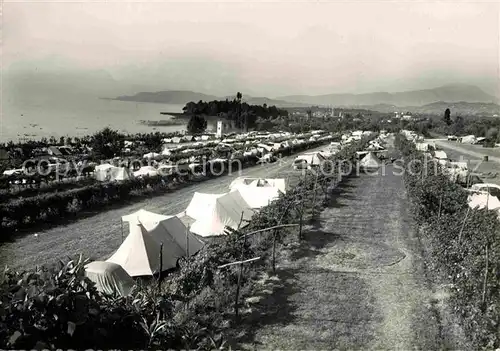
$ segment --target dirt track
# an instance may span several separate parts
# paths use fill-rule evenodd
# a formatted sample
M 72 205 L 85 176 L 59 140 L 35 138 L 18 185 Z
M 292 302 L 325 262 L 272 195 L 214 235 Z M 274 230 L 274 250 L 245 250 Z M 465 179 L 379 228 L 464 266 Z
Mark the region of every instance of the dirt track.
M 162 214 L 176 214 L 185 209 L 195 192 L 218 193 L 227 192 L 230 182 L 240 174 L 234 174 L 212 179 L 192 185 L 165 195 L 155 197 L 137 202 L 123 207 L 102 212 L 90 217 L 85 218 L 38 233 L 37 237 L 31 235 L 15 238 L 13 242 L 4 243 L 0 247 L 1 264 L 17 269 L 26 269 L 56 261 L 67 256 L 71 256 L 81 253 L 85 256 L 97 259 L 107 258 L 121 243 L 121 216 L 132 213 L 142 208 Z M 285 177 L 292 172 L 291 164 L 295 156 L 290 156 L 282 159 L 275 163 L 262 166 L 258 166 L 242 170 L 241 175 L 251 177 Z M 125 224 L 123 230 L 126 236 L 129 230 Z
M 349 179 L 339 187 L 331 204 L 321 215 L 320 220 L 306 232 L 304 242 L 297 248 L 286 250 L 279 268 L 280 287 L 259 305 L 252 307 L 259 310 L 258 317 L 234 341 L 237 348 L 254 349 L 363 349 L 408 350 L 462 349 L 463 345 L 447 316 L 446 299 L 440 288 L 434 289 L 427 278 L 421 254 L 421 246 L 415 234 L 408 208 L 403 178 L 392 174 L 392 166 L 388 166 L 385 176 L 362 175 Z

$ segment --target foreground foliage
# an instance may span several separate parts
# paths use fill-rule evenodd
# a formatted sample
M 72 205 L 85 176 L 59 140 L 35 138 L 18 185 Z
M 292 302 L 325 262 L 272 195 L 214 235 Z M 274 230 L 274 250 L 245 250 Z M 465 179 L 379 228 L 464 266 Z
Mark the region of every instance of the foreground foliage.
M 442 173 L 440 167 L 435 167 L 432 162 L 426 162 L 422 153 L 418 152 L 413 144 L 399 134 L 395 143 L 403 153 L 406 163 L 405 182 L 412 205 L 415 220 L 420 226 L 420 232 L 427 252 L 426 259 L 431 271 L 437 272 L 437 278 L 446 280 L 451 286 L 451 303 L 469 337 L 477 348 L 492 349 L 500 347 L 500 224 L 496 211 L 470 209 L 467 203 L 467 192 L 461 187 L 451 182 Z

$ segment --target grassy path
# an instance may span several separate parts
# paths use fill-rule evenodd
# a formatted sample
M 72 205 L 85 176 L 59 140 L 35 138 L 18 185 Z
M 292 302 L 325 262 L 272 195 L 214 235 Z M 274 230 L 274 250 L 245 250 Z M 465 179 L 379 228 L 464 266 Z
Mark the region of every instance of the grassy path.
M 297 248 L 285 250 L 278 274 L 282 285 L 258 307 L 264 312 L 262 317 L 252 322 L 252 327 L 234 340 L 238 347 L 246 349 L 373 349 L 396 350 L 460 348 L 460 344 L 456 344 L 451 323 L 441 316 L 439 305 L 446 304 L 433 290 L 425 273 L 419 242 L 415 236 L 407 207 L 406 195 L 402 177 L 392 175 L 392 166 L 387 166 L 386 175 L 362 175 L 349 179 L 338 188 L 334 202 L 323 212 L 317 224 L 307 230 L 304 242 Z

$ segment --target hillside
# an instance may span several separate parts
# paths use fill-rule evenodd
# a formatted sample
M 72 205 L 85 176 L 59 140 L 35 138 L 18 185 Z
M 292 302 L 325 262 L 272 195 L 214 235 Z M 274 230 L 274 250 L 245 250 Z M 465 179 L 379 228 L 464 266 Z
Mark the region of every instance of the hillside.
M 304 95 L 295 95 L 279 97 L 276 99 L 292 102 L 296 102 L 314 105 L 355 106 L 370 106 L 384 104 L 398 106 L 420 106 L 440 101 L 455 102 L 470 102 L 493 103 L 499 100 L 475 86 L 459 84 L 454 84 L 430 89 L 391 93 L 385 92 L 378 92 L 363 94 L 332 94 L 312 96 Z
M 439 101 L 419 106 L 398 106 L 386 104 L 368 105 L 363 105 L 358 107 L 368 110 L 388 113 L 392 113 L 396 111 L 403 112 L 407 112 L 437 115 L 441 115 L 446 108 L 450 108 L 453 114 L 490 116 L 500 115 L 500 105 L 492 103 L 487 103 L 467 102 L 463 101 L 457 102 L 450 102 Z
M 431 89 L 392 93 L 382 92 L 377 92 L 365 94 L 333 94 L 313 96 L 301 95 L 286 96 L 273 99 L 265 97 L 254 97 L 243 94 L 243 101 L 251 105 L 273 105 L 279 108 L 306 107 L 313 106 L 355 107 L 382 112 L 407 111 L 418 113 L 439 114 L 448 107 L 458 113 L 473 115 L 489 115 L 500 114 L 500 107 L 496 104 L 499 100 L 475 86 L 454 84 Z M 119 96 L 113 100 L 173 104 L 185 104 L 190 101 L 197 102 L 201 100 L 206 102 L 214 100 L 232 100 L 236 96 L 227 96 L 221 97 L 190 91 L 159 91 L 157 92 L 141 92 L 131 96 Z
M 214 96 L 201 93 L 189 91 L 159 91 L 157 92 L 140 92 L 132 96 L 120 96 L 113 99 L 116 100 L 124 101 L 143 102 L 155 103 L 176 104 L 184 104 L 191 101 L 197 101 L 201 100 L 206 101 L 210 101 L 218 98 Z

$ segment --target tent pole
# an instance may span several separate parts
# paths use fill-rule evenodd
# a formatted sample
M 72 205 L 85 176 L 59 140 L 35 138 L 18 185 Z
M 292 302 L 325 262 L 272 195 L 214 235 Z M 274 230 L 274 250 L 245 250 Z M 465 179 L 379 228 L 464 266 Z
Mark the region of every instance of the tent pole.
M 158 290 L 160 293 L 161 289 L 161 281 L 162 269 L 163 249 L 163 241 L 160 246 L 160 250 L 159 259 L 160 259 L 159 263 L 159 267 L 158 284 Z
M 189 254 L 189 224 L 186 228 L 186 255 L 187 257 L 191 256 Z
M 124 240 L 123 227 L 123 221 L 121 218 L 121 236 L 122 244 Z

